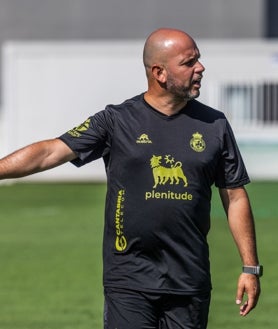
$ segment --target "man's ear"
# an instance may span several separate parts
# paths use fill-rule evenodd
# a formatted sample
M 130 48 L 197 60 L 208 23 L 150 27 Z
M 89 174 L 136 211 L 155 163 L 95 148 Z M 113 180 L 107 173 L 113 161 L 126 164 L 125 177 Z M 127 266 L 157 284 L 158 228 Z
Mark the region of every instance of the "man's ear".
M 162 65 L 153 65 L 152 68 L 152 73 L 155 79 L 161 83 L 165 83 L 167 80 L 167 73 L 165 69 Z

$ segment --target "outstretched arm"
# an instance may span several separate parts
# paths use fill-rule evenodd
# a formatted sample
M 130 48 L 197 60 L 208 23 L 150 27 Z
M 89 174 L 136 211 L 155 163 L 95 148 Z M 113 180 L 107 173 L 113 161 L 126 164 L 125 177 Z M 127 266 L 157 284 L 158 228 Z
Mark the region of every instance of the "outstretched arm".
M 256 237 L 254 221 L 248 196 L 244 187 L 229 189 L 221 189 L 219 190 L 223 205 L 227 215 L 230 229 L 240 254 L 244 266 L 255 266 L 259 265 L 256 243 Z M 260 293 L 260 284 L 258 276 L 251 274 L 242 273 L 239 278 L 236 298 L 236 302 L 240 307 L 240 315 L 245 316 L 256 306 Z M 245 292 L 247 295 L 247 299 L 244 303 L 243 299 Z
M 64 142 L 59 139 L 51 139 L 38 142 L 27 146 L 14 152 L 0 160 L 0 179 L 15 178 L 21 177 L 29 175 L 49 169 L 53 168 L 73 159 L 77 157 L 75 154 Z

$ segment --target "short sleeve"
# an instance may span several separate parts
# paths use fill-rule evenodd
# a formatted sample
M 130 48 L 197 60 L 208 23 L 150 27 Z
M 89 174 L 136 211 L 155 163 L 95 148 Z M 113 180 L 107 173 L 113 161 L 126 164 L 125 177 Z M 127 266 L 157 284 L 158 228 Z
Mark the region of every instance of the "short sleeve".
M 104 110 L 95 114 L 95 115 L 90 117 L 80 125 L 70 130 L 59 137 L 66 144 L 77 154 L 77 158 L 72 161 L 73 164 L 78 167 L 85 165 L 87 163 L 105 156 L 109 152 L 111 139 L 112 127 L 113 127 L 111 115 L 109 111 Z
M 216 177 L 215 182 L 216 187 L 223 188 L 233 188 L 237 187 L 242 186 L 249 183 L 250 181 L 246 168 L 241 155 L 231 127 L 226 120 L 226 128 L 223 137 L 222 150 L 220 160 L 217 169 Z

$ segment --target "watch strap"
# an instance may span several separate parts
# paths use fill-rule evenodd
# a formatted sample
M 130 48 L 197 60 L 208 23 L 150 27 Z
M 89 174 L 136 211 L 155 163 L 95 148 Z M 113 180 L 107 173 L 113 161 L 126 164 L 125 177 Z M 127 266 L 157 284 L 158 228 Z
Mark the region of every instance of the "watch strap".
M 263 274 L 263 266 L 261 265 L 257 265 L 259 266 L 243 266 L 242 268 L 242 272 L 244 273 L 256 275 L 259 277 L 261 277 Z

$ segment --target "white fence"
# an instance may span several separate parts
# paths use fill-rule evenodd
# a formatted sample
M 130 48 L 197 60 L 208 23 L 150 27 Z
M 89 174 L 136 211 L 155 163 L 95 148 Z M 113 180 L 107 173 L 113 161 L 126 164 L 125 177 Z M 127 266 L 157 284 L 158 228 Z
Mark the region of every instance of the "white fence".
M 105 104 L 122 102 L 123 100 L 146 90 L 146 82 L 142 59 L 143 41 L 133 42 L 113 41 L 82 43 L 49 43 L 33 42 L 7 43 L 3 49 L 3 106 L 0 113 L 0 136 L 1 140 L 0 155 L 2 156 L 22 146 L 38 140 L 57 136 L 80 123 L 90 115 L 104 108 Z M 229 42 L 200 40 L 198 44 L 202 55 L 201 60 L 206 67 L 201 92 L 200 100 L 225 112 L 233 127 L 251 177 L 262 179 L 278 179 L 278 43 L 273 42 L 234 40 Z M 69 164 L 25 179 L 29 180 L 105 180 L 105 174 L 102 161 L 101 160 L 78 169 Z

